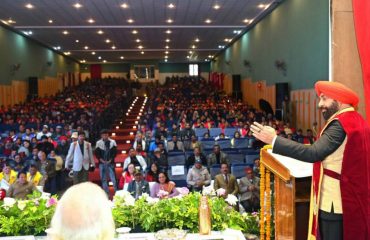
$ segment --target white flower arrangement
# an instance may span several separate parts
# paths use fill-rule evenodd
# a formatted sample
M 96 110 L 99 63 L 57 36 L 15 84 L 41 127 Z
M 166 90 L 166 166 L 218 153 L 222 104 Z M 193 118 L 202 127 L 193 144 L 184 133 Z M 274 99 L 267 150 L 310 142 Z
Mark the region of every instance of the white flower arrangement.
M 231 194 L 228 194 L 226 199 L 225 200 L 229 205 L 234 206 L 237 204 L 238 200 L 238 199 L 235 195 Z
M 163 190 L 159 190 L 158 194 L 157 192 L 157 197 L 162 198 L 163 198 L 169 195 L 169 192 Z
M 216 190 L 217 196 L 224 196 L 226 194 L 226 190 L 222 188 L 220 188 Z
M 212 185 L 207 186 L 209 187 L 203 186 L 202 193 L 202 195 L 207 196 L 215 196 L 216 194 L 216 193 Z
M 135 204 L 135 199 L 128 191 L 124 190 L 120 190 L 115 193 L 114 199 L 113 201 L 115 205 L 117 204 L 121 204 L 125 206 L 134 206 Z M 116 201 L 119 199 L 120 199 L 120 201 Z

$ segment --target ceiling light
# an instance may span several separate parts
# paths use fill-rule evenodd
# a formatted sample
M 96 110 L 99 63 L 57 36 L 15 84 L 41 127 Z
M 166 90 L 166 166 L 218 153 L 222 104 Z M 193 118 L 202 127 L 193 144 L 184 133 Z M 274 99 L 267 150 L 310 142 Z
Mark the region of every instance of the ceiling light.
M 128 4 L 127 3 L 123 3 L 122 5 L 121 3 L 121 7 L 125 9 L 128 8 Z
M 101 30 L 100 29 L 97 33 L 101 35 L 105 33 Z
M 208 62 L 209 60 L 210 59 L 205 59 L 205 62 Z
M 34 33 L 31 31 L 23 31 L 24 34 L 28 35 L 32 35 Z
M 235 34 L 239 34 L 243 31 L 239 30 L 234 30 L 233 33 Z
M 195 49 L 197 47 L 194 45 L 192 45 L 192 49 Z
M 141 50 L 141 54 L 144 54 L 146 52 L 142 51 Z
M 124 59 L 124 56 L 120 56 L 120 59 Z
M 10 18 L 6 21 L 2 21 L 3 23 L 8 24 L 13 24 L 17 22 L 15 21 Z
M 100 61 L 101 57 L 101 56 L 99 56 L 98 58 Z
M 66 31 L 63 31 L 64 36 L 65 35 L 69 34 L 69 32 L 65 30 Z
M 253 20 L 249 19 L 244 19 L 243 22 L 247 24 L 251 23 Z
M 137 44 L 138 43 L 142 41 L 140 39 L 136 39 Z
M 83 6 L 79 3 L 75 3 L 73 6 L 78 9 L 82 7 Z
M 208 58 L 213 58 L 213 56 L 212 55 L 208 55 Z
M 87 61 L 84 59 L 79 62 L 81 63 L 85 63 Z
M 267 4 L 259 4 L 258 7 L 259 8 L 265 9 L 268 8 L 269 5 Z
M 85 46 L 84 49 L 87 50 L 90 48 L 87 46 Z
M 133 34 L 137 34 L 139 32 L 137 30 L 133 30 L 132 33 Z
M 173 23 L 173 20 L 172 19 L 168 19 L 167 22 L 168 23 Z
M 105 41 L 106 43 L 110 43 L 111 42 L 110 39 L 106 39 Z
M 232 39 L 225 38 L 224 41 L 226 42 L 230 42 Z
M 206 19 L 205 22 L 205 23 L 210 24 L 212 21 L 210 19 Z
M 93 51 L 93 52 L 90 53 L 93 55 L 97 54 Z
M 199 42 L 200 41 L 198 37 L 197 39 L 196 37 L 195 42 Z
M 141 45 L 138 46 L 139 49 L 143 49 L 143 46 Z
M 189 54 L 192 54 L 193 52 L 194 51 L 189 51 Z
M 29 3 L 24 6 L 29 9 L 33 9 L 34 7 L 35 6 Z
M 167 39 L 164 41 L 169 42 L 170 42 L 170 39 Z
M 212 7 L 217 10 L 220 9 L 220 5 L 218 4 L 216 4 Z
M 103 63 L 106 63 L 108 61 L 104 60 L 103 59 Z
M 172 3 L 170 3 L 168 6 L 168 8 L 172 8 L 170 9 L 175 8 L 175 5 Z
M 167 34 L 171 34 L 173 32 L 171 30 L 167 30 L 166 32 Z
M 74 41 L 77 43 L 80 41 L 77 39 Z
M 91 18 L 89 19 L 88 20 L 89 23 L 94 23 L 95 21 L 95 20 Z
M 223 49 L 225 47 L 222 45 L 218 45 L 218 48 Z
M 167 54 L 165 57 L 166 58 L 168 58 Z
M 169 60 L 166 59 L 163 61 L 167 62 Z
M 130 18 L 130 19 L 127 20 L 128 23 L 133 23 L 134 21 L 134 20 Z
M 185 57 L 188 59 L 191 57 L 189 56 Z
M 169 54 L 169 51 L 165 51 L 165 54 Z
M 72 53 L 68 52 L 64 52 L 65 55 L 70 55 Z
M 51 19 L 48 20 L 49 23 L 53 23 L 53 20 Z
M 169 46 L 167 45 L 164 47 L 167 49 L 169 49 Z
M 116 49 L 116 45 L 115 47 L 114 45 L 110 48 L 115 49 Z

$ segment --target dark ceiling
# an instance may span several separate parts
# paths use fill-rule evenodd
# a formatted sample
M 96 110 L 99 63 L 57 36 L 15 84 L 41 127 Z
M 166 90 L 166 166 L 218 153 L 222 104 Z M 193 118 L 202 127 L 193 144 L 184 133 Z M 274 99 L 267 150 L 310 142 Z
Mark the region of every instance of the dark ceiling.
M 99 62 L 118 62 L 142 59 L 153 59 L 170 62 L 207 61 L 224 47 L 277 6 L 281 0 L 27 0 L 1 0 L 0 19 L 8 25 L 53 48 L 60 47 L 60 51 L 79 61 L 90 63 Z

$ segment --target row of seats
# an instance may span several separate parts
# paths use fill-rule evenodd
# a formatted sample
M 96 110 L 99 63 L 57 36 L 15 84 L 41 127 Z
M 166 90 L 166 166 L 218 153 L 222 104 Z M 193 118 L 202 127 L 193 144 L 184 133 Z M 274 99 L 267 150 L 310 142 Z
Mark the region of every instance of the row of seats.
M 247 149 L 223 149 L 222 151 L 227 154 L 231 164 L 239 164 L 243 163 L 250 164 L 254 164 L 254 160 L 259 157 L 259 150 L 250 149 L 246 148 Z M 171 151 L 173 152 L 168 152 L 168 160 L 169 166 L 179 165 L 183 165 L 186 163 L 186 159 L 187 159 L 194 153 L 191 151 L 186 151 L 185 153 L 176 151 Z M 203 150 L 203 151 L 207 157 L 208 154 L 211 154 L 213 150 L 209 149 L 210 150 Z

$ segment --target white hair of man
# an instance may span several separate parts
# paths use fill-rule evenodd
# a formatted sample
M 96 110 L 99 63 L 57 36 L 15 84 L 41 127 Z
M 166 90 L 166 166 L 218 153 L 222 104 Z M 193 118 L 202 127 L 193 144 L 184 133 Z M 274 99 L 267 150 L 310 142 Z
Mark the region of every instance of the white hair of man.
M 113 240 L 115 232 L 115 227 L 110 205 L 105 192 L 97 185 L 89 182 L 85 182 L 71 187 L 64 193 L 61 199 L 58 203 L 53 217 L 51 223 L 51 228 L 48 234 L 52 240 Z

